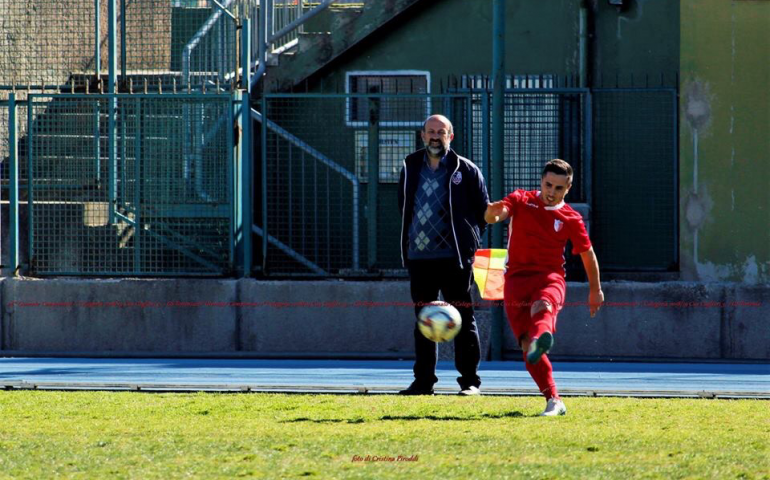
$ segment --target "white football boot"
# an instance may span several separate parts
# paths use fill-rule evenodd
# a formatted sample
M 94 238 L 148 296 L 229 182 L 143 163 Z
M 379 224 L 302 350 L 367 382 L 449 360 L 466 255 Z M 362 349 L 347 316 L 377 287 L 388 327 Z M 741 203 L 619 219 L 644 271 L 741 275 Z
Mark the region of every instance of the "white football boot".
M 565 415 L 567 411 L 566 407 L 564 403 L 561 399 L 557 398 L 552 398 L 547 401 L 547 405 L 544 411 L 539 416 L 558 416 Z

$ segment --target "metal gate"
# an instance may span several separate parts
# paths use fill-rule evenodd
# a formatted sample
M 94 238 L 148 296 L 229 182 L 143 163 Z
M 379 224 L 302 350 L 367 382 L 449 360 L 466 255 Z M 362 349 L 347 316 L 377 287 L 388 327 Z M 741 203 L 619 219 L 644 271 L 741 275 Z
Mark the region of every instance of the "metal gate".
M 32 94 L 27 99 L 26 157 L 30 272 L 34 274 L 107 275 L 224 275 L 233 270 L 234 155 L 233 122 L 234 110 L 232 96 L 225 94 L 198 94 L 160 95 L 156 94 L 80 95 L 76 94 L 40 95 Z
M 261 264 L 265 274 L 281 276 L 317 276 L 402 275 L 399 245 L 401 221 L 396 202 L 398 177 L 404 155 L 422 147 L 419 133 L 425 118 L 431 113 L 442 113 L 452 120 L 456 132 L 452 147 L 478 164 L 489 184 L 491 168 L 491 91 L 469 89 L 460 93 L 443 95 L 265 94 L 257 118 L 261 126 L 261 195 L 257 196 L 255 233 L 262 238 Z M 677 268 L 677 199 L 676 92 L 670 89 L 632 89 L 592 90 L 576 88 L 518 88 L 505 91 L 503 188 L 506 193 L 516 188 L 538 189 L 543 162 L 555 157 L 566 159 L 576 170 L 568 201 L 585 215 L 603 270 L 664 271 Z M 568 271 L 582 272 L 581 263 L 567 255 Z M 371 194 L 372 178 L 377 180 Z

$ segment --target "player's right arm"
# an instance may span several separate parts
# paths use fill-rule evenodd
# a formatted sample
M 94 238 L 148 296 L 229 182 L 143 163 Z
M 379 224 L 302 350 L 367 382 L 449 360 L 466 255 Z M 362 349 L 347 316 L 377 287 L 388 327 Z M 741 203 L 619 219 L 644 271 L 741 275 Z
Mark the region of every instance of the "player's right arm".
M 487 204 L 487 208 L 484 215 L 484 220 L 489 224 L 493 224 L 502 221 L 506 220 L 509 216 L 510 212 L 504 201 L 502 200 Z
M 593 247 L 586 251 L 580 254 L 589 283 L 589 299 L 588 299 L 590 315 L 594 317 L 604 302 L 604 294 L 601 287 L 600 274 L 598 261 L 594 252 Z

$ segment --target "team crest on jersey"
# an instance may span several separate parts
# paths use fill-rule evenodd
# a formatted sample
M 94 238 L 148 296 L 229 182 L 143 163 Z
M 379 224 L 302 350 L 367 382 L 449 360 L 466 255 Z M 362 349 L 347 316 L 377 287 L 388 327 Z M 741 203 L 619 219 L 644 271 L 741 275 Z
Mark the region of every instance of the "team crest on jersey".
M 462 180 L 462 176 L 460 172 L 459 171 L 455 173 L 452 178 L 452 183 L 456 185 L 458 185 L 460 184 Z
M 564 223 L 561 221 L 557 219 L 555 220 L 554 221 L 554 229 L 557 233 L 558 232 L 563 228 Z

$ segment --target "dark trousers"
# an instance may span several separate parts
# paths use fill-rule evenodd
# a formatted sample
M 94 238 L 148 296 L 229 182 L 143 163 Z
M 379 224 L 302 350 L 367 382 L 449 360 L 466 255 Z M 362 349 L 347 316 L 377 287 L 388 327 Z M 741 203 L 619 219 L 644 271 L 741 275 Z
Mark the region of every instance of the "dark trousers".
M 461 330 L 454 339 L 455 355 L 455 365 L 460 375 L 457 380 L 463 390 L 471 386 L 479 387 L 481 382 L 477 372 L 480 361 L 480 345 L 478 332 L 473 312 L 471 290 L 474 280 L 471 265 L 466 265 L 461 269 L 456 259 L 411 260 L 408 265 L 412 300 L 415 304 L 415 315 L 417 315 L 424 304 L 439 299 L 439 291 L 443 296 L 443 300 L 456 306 L 463 320 Z M 438 380 L 435 374 L 437 359 L 438 345 L 422 336 L 415 321 L 414 337 L 416 358 L 414 368 L 415 381 L 420 387 L 431 388 Z

